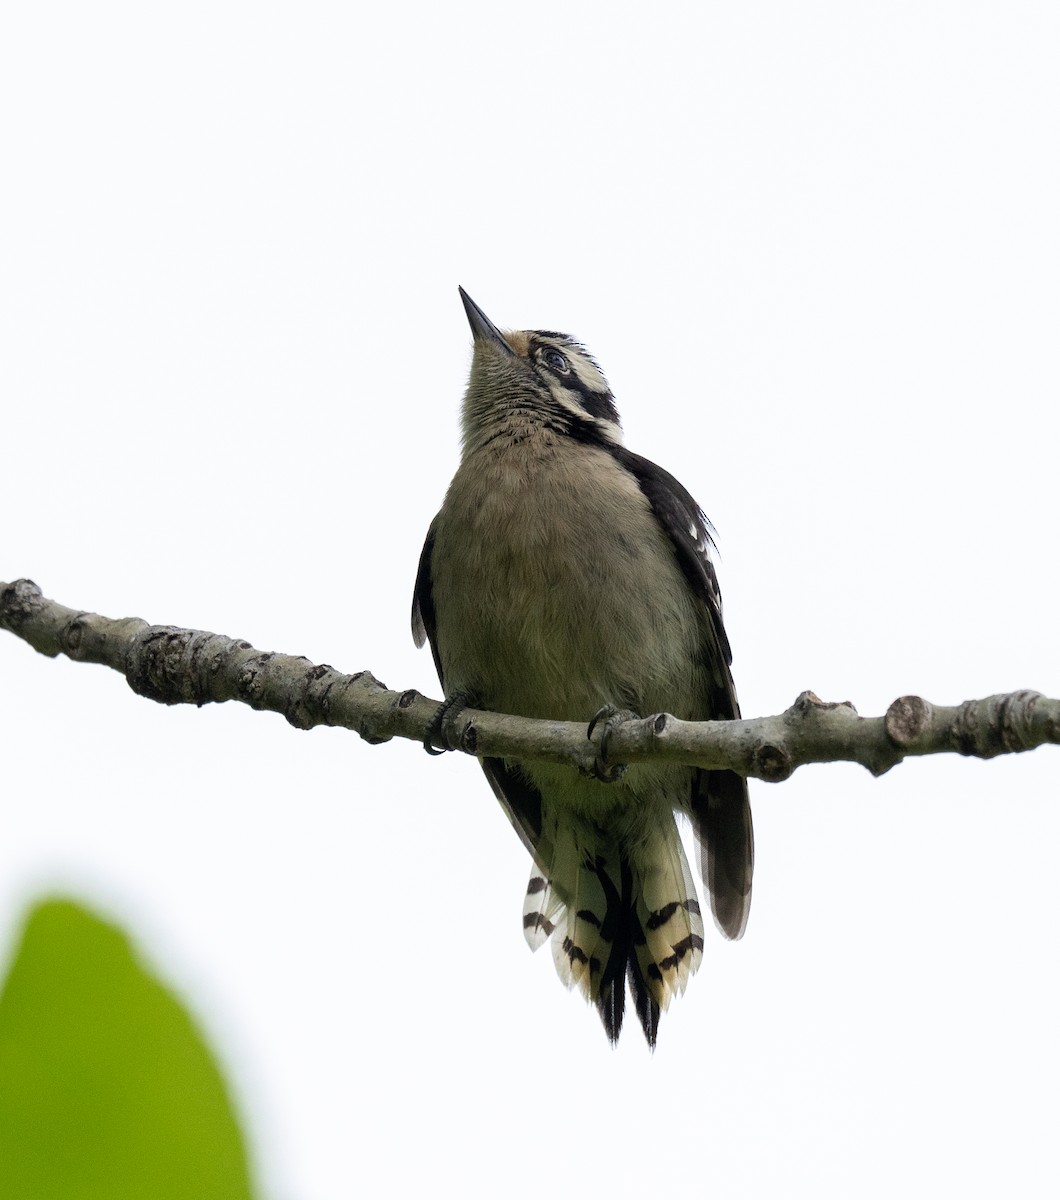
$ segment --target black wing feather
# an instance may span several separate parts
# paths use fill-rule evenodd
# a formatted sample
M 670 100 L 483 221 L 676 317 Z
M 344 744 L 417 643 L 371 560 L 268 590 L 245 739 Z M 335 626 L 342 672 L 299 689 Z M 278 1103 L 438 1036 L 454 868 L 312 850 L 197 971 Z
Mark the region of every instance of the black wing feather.
M 485 758 L 479 761 L 494 792 L 527 850 L 537 860 L 536 851 L 542 833 L 542 799 L 539 791 L 531 784 L 517 767 L 510 765 L 500 758 Z M 548 864 L 538 864 L 547 872 Z
M 432 587 L 431 561 L 435 538 L 436 518 L 430 527 L 420 557 L 414 591 L 411 617 L 412 633 L 417 647 L 422 647 L 425 640 L 429 640 L 435 665 L 444 694 L 445 685 L 436 634 L 436 623 Z
M 731 662 L 731 650 L 722 620 L 722 605 L 715 567 L 709 550 L 713 544 L 712 527 L 693 497 L 676 478 L 653 462 L 622 447 L 615 447 L 613 452 L 620 463 L 633 475 L 660 525 L 671 540 L 680 565 L 692 589 L 706 605 L 710 616 L 713 645 L 709 647 L 712 657 L 727 668 Z M 726 699 L 733 710 L 717 714 L 726 717 L 739 716 L 734 689 L 726 671 L 729 695 Z
M 730 670 L 731 650 L 722 619 L 722 603 L 714 564 L 710 556 L 711 526 L 690 493 L 672 475 L 649 460 L 616 445 L 612 450 L 618 460 L 636 479 L 657 520 L 670 539 L 683 572 L 696 595 L 704 602 L 709 619 L 703 653 L 715 683 L 708 701 L 713 719 L 739 719 L 740 711 Z M 753 832 L 746 779 L 730 771 L 694 771 L 690 808 L 701 874 L 710 894 L 712 912 L 719 927 L 730 939 L 742 936 L 749 912 L 753 869 Z

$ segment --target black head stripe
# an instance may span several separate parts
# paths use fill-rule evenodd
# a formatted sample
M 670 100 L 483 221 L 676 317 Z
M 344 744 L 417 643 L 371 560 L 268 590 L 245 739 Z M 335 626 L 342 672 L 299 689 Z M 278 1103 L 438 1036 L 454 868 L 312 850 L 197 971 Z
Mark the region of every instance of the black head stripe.
M 589 415 L 619 425 L 619 415 L 612 396 L 610 392 L 604 393 L 594 391 L 584 386 L 579 379 L 567 384 L 570 390 L 578 392 L 581 405 Z
M 609 390 L 601 391 L 592 387 L 582 379 L 574 367 L 566 374 L 551 367 L 544 361 L 537 364 L 565 389 L 576 394 L 580 407 L 591 417 L 608 421 L 620 426 L 620 420 L 613 396 Z M 544 345 L 551 344 L 588 363 L 598 372 L 603 382 L 603 373 L 595 359 L 580 344 L 567 335 L 552 331 L 536 331 L 531 335 L 530 352 L 536 359 L 536 352 Z

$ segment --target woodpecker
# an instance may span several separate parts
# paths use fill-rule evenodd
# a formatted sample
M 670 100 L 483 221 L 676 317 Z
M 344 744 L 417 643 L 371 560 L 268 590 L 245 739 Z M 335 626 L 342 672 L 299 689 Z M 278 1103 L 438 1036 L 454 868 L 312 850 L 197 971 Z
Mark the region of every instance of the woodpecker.
M 600 366 L 577 340 L 553 331 L 501 332 L 461 288 L 460 293 L 473 336 L 473 359 L 462 411 L 462 459 L 422 549 L 411 612 L 416 645 L 429 641 L 447 702 L 529 717 L 574 721 L 668 712 L 685 720 L 732 719 L 740 716 L 712 551 L 712 527 L 687 490 L 670 473 L 625 448 L 615 399 Z M 732 772 L 645 763 L 588 778 L 570 766 L 482 757 L 486 778 L 533 859 L 522 920 L 532 950 L 550 940 L 559 977 L 596 1004 L 611 1042 L 618 1041 L 627 986 L 647 1041 L 654 1048 L 660 1014 L 685 987 L 702 960 L 704 925 L 674 813 L 689 816 L 715 922 L 728 939 L 743 935 L 751 899 L 753 836 L 746 780 Z

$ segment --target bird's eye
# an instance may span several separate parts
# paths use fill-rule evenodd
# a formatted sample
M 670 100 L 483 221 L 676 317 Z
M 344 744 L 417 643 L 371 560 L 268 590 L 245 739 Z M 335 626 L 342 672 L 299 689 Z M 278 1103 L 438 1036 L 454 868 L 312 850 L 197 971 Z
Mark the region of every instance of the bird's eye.
M 564 355 L 556 349 L 549 348 L 543 351 L 542 358 L 545 364 L 554 370 L 562 374 L 567 374 L 571 371 L 569 365 Z

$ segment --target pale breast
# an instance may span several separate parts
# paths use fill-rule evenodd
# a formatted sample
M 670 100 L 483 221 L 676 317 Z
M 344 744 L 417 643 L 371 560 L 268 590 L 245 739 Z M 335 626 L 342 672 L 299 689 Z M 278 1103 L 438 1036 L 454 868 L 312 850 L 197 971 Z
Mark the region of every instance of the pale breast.
M 436 528 L 432 568 L 438 642 L 448 693 L 467 690 L 488 708 L 531 716 L 583 720 L 607 702 L 645 714 L 664 710 L 688 717 L 699 715 L 706 686 L 699 651 L 704 613 L 682 576 L 675 554 L 633 477 L 618 467 L 606 450 L 558 441 L 514 466 L 510 456 L 485 448 L 466 456 L 452 484 Z

